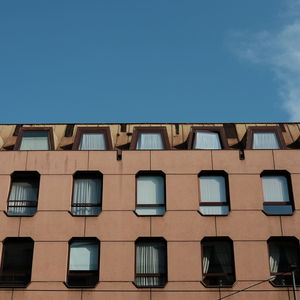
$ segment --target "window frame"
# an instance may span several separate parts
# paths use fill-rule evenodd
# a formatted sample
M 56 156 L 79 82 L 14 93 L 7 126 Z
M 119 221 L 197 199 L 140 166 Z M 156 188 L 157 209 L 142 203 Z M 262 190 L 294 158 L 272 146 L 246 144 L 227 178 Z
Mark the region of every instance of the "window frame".
M 209 288 L 225 288 L 232 287 L 237 282 L 236 277 L 235 259 L 234 250 L 234 244 L 232 239 L 231 239 L 227 236 L 223 236 L 215 237 L 217 236 L 213 237 L 205 237 L 200 241 L 201 251 L 201 262 L 202 280 L 200 280 L 204 287 Z M 233 273 L 228 273 L 232 275 L 234 280 L 232 284 L 223 285 L 214 285 L 208 284 L 204 281 L 207 276 L 208 275 L 204 273 L 203 262 L 204 254 L 204 250 L 203 245 L 206 241 L 209 242 L 226 242 L 230 243 L 231 249 L 231 261 Z M 223 276 L 227 273 L 215 273 L 214 275 L 210 275 L 207 277 L 212 277 Z
M 274 241 L 282 244 L 281 246 L 288 242 L 294 243 L 295 245 L 298 249 L 297 251 L 298 255 L 298 272 L 297 272 L 300 278 L 300 253 L 299 255 L 300 248 L 299 241 L 296 237 L 292 236 L 271 236 L 267 241 L 268 256 L 269 270 L 270 276 L 280 276 L 278 275 L 289 277 L 287 276 L 291 276 L 291 272 L 290 274 L 285 274 L 288 272 L 283 273 L 281 272 L 277 272 L 275 273 L 271 272 L 270 257 L 270 245 L 269 243 Z M 294 284 L 289 284 L 281 285 L 275 284 L 273 280 L 269 280 L 269 283 L 273 286 L 278 288 L 287 287 L 292 287 L 293 285 Z M 299 283 L 296 282 L 296 286 L 300 286 L 300 281 L 299 279 Z
M 291 175 L 288 171 L 284 170 L 265 170 L 260 174 L 261 180 L 261 186 L 263 197 L 263 210 L 262 208 L 263 213 L 267 215 L 268 216 L 289 216 L 294 214 L 295 208 L 294 198 L 293 193 L 293 189 L 292 184 Z M 288 194 L 289 198 L 289 202 L 277 202 L 265 201 L 264 196 L 264 194 L 263 177 L 267 177 L 270 176 L 282 176 L 286 178 L 287 182 Z M 275 206 L 290 205 L 291 205 L 292 209 L 292 213 L 290 214 L 270 214 L 265 211 L 264 208 L 265 205 Z
M 32 217 L 37 213 L 38 209 L 39 196 L 40 186 L 40 178 L 41 176 L 39 172 L 35 171 L 14 171 L 10 176 L 10 185 L 9 192 L 7 198 L 7 204 L 5 214 L 9 217 Z M 30 180 L 28 179 L 37 180 L 36 185 L 37 183 L 37 199 L 36 201 L 30 200 L 10 200 L 10 197 L 13 185 L 16 179 L 19 180 L 24 180 L 24 182 Z M 29 206 L 14 206 L 17 207 L 34 207 L 36 208 L 34 213 L 32 214 L 17 215 L 11 214 L 9 212 L 10 202 L 33 202 L 37 205 Z
M 198 177 L 198 189 L 199 209 L 197 210 L 200 214 L 201 216 L 208 217 L 213 217 L 217 216 L 221 217 L 224 216 L 228 216 L 231 210 L 230 197 L 229 178 L 228 173 L 223 170 L 204 170 L 199 172 Z M 201 176 L 205 176 L 209 177 L 209 176 L 213 177 L 217 176 L 225 178 L 224 179 L 225 184 L 226 202 L 202 202 L 201 199 L 201 192 L 200 190 L 201 186 L 200 179 L 201 181 Z M 227 206 L 228 208 L 228 214 L 220 215 L 209 215 L 201 213 L 200 208 L 202 206 Z
M 51 151 L 55 150 L 54 147 L 54 143 L 53 128 L 51 127 L 21 127 L 19 130 L 19 131 L 16 142 L 14 146 L 13 150 L 26 151 Z M 20 150 L 20 147 L 22 142 L 23 136 L 25 131 L 47 131 L 48 133 L 48 141 L 49 149 L 45 150 Z
M 170 150 L 170 144 L 169 142 L 167 130 L 165 126 L 154 126 L 152 127 L 148 126 L 142 127 L 138 126 L 134 128 L 130 145 L 129 150 L 146 151 L 157 151 Z M 164 148 L 162 149 L 136 149 L 139 137 L 141 133 L 160 133 L 162 140 L 162 141 Z
M 140 237 L 135 240 L 135 262 L 134 266 L 135 278 L 133 282 L 131 283 L 133 283 L 135 287 L 143 289 L 148 288 L 164 288 L 168 282 L 168 242 L 162 237 Z M 136 272 L 137 268 L 137 244 L 140 242 L 151 242 L 155 243 L 155 242 L 159 243 L 159 242 L 164 244 L 165 248 L 164 257 L 166 270 L 165 268 L 166 273 L 157 273 L 151 274 L 147 273 L 138 273 Z M 148 286 L 141 286 L 136 283 L 137 276 L 138 277 L 142 277 L 143 275 L 144 274 L 144 277 L 155 277 L 164 276 L 164 284 L 155 286 L 156 285 Z
M 148 216 L 155 217 L 160 217 L 164 215 L 166 213 L 167 209 L 167 204 L 166 185 L 166 175 L 163 171 L 157 170 L 152 170 L 144 171 L 146 170 L 142 170 L 135 174 L 135 208 L 134 213 L 139 217 L 150 217 Z M 159 176 L 163 178 L 164 182 L 164 204 L 138 204 L 138 196 L 137 191 L 138 181 L 138 177 L 144 177 L 150 176 L 149 177 L 155 176 Z M 163 207 L 165 208 L 165 212 L 161 215 L 141 215 L 136 212 L 137 207 Z
M 111 138 L 110 127 L 77 127 L 76 134 L 74 140 L 73 147 L 72 145 L 72 150 L 85 151 L 109 151 L 113 150 L 112 140 Z M 103 134 L 106 145 L 106 149 L 102 150 L 83 150 L 79 149 L 79 148 L 83 134 L 87 134 L 90 133 L 94 133 Z
M 246 149 L 251 150 L 280 150 L 287 149 L 287 147 L 281 130 L 279 126 L 250 126 L 247 128 L 246 139 Z M 255 133 L 274 133 L 277 139 L 279 149 L 253 149 L 254 132 Z
M 89 171 L 81 171 L 79 170 L 74 173 L 72 177 L 73 178 L 72 187 L 71 204 L 71 208 L 69 212 L 73 217 L 96 217 L 100 215 L 102 211 L 103 201 L 103 174 L 99 171 L 87 170 Z M 99 205 L 94 205 L 90 203 L 86 205 L 75 205 L 74 201 L 74 197 L 75 193 L 74 194 L 75 186 L 75 179 L 91 179 L 93 176 L 95 179 L 99 179 L 101 183 Z M 87 215 L 74 214 L 72 210 L 73 207 L 99 207 L 100 209 L 99 214 Z
M 28 271 L 28 276 L 27 280 L 22 283 L 19 283 L 12 281 L 11 282 L 7 281 L 7 282 L 0 280 L 0 287 L 3 288 L 24 288 L 28 286 L 31 282 L 32 272 L 33 261 L 34 253 L 34 240 L 30 237 L 6 237 L 2 242 L 2 252 L 1 256 L 0 275 L 4 274 L 3 273 L 3 267 L 5 260 L 5 250 L 6 244 L 7 242 L 15 240 L 15 241 L 19 240 L 20 244 L 22 239 L 24 243 L 29 241 L 32 245 L 31 263 L 31 267 Z
M 192 126 L 190 130 L 189 136 L 188 139 L 188 149 L 191 150 L 202 150 L 206 151 L 215 150 L 223 150 L 230 149 L 228 143 L 225 132 L 223 126 Z M 221 145 L 221 149 L 196 149 L 194 148 L 196 140 L 196 133 L 199 132 L 210 132 L 217 133 L 219 136 L 220 143 Z
M 91 288 L 95 287 L 99 284 L 100 280 L 100 250 L 101 244 L 100 240 L 96 237 L 74 237 L 69 240 L 68 245 L 68 257 L 67 270 L 66 279 L 64 283 L 68 288 Z M 97 271 L 90 271 L 82 270 L 74 271 L 70 271 L 70 260 L 71 244 L 75 242 L 94 242 L 98 244 L 98 260 Z M 95 276 L 97 281 L 95 284 L 85 285 L 74 285 L 70 284 L 70 278 L 69 280 L 70 272 L 73 272 L 79 274 L 75 276 L 81 277 L 79 276 L 85 277 L 89 277 Z

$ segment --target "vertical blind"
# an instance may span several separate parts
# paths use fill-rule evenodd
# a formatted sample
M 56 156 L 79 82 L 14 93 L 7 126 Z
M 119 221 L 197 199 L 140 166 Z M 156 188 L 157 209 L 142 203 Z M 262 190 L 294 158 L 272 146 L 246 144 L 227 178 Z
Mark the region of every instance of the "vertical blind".
M 106 150 L 106 145 L 105 138 L 103 133 L 83 133 L 81 137 L 80 146 L 79 145 L 79 150 Z
M 165 259 L 166 249 L 164 242 L 139 242 L 136 246 L 136 273 L 138 274 L 136 280 L 136 284 L 140 286 L 154 286 L 161 285 L 165 282 L 166 267 L 166 263 Z M 161 276 L 148 276 L 155 274 L 159 275 Z
M 265 202 L 288 202 L 290 201 L 289 196 L 287 180 L 288 179 L 284 176 L 262 176 L 263 187 L 264 199 Z
M 200 191 L 201 203 L 220 203 L 220 206 L 216 205 L 210 206 L 206 205 L 204 206 L 200 206 L 200 212 L 207 215 L 222 215 L 228 213 L 228 206 L 222 204 L 227 202 L 226 189 L 225 178 L 222 176 L 199 176 L 200 184 Z
M 36 209 L 36 207 L 31 207 L 29 206 L 34 206 L 34 203 L 27 201 L 37 201 L 38 194 L 38 190 L 37 185 L 33 182 L 29 182 L 31 181 L 25 182 L 13 182 L 12 185 L 9 197 L 8 206 L 8 214 L 11 215 L 31 215 L 35 213 Z
M 85 241 L 81 241 L 83 242 L 75 242 L 71 243 L 70 248 L 70 253 L 69 270 L 72 271 L 94 271 L 98 270 L 98 259 L 99 247 L 98 243 Z
M 23 132 L 22 141 L 21 140 L 20 150 L 49 150 L 48 131 L 32 131 L 28 130 Z
M 161 135 L 160 133 L 140 133 L 138 137 L 138 139 L 136 149 L 141 150 L 157 150 L 164 149 L 164 147 Z
M 276 134 L 273 132 L 256 132 L 254 133 L 253 134 L 253 149 L 279 149 L 279 146 Z
M 72 209 L 72 213 L 78 215 L 95 215 L 99 214 L 101 207 L 101 182 L 100 178 L 75 178 L 74 181 L 73 203 L 75 205 Z
M 219 134 L 215 132 L 196 132 L 194 148 L 197 149 L 219 149 L 223 148 L 221 146 Z

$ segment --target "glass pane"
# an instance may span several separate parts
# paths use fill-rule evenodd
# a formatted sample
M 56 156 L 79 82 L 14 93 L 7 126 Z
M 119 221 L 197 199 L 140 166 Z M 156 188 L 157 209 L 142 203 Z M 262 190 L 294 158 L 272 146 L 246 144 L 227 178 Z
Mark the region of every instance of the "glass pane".
M 140 176 L 138 177 L 137 178 L 137 203 L 140 204 L 163 204 L 165 203 L 164 192 L 164 178 L 161 176 Z
M 200 176 L 200 190 L 201 202 L 225 202 L 227 201 L 226 197 L 226 193 L 225 178 L 222 176 Z
M 83 133 L 81 139 L 79 149 L 80 150 L 106 150 L 106 146 L 104 134 L 100 133 Z
M 94 242 L 86 242 L 82 241 L 84 242 L 73 242 L 70 246 L 70 255 L 69 270 L 72 271 L 91 271 L 98 270 L 98 244 Z
M 136 149 L 141 150 L 160 150 L 164 149 L 162 138 L 160 133 L 141 133 L 140 135 L 139 133 Z
M 220 141 L 219 134 L 215 132 L 197 132 L 196 134 L 196 138 L 195 142 L 194 149 L 222 149 Z
M 138 215 L 163 215 L 165 212 L 165 207 L 137 207 L 136 210 L 135 210 Z
M 293 213 L 293 209 L 291 205 L 264 205 L 263 208 L 265 213 L 269 215 L 292 215 Z
M 284 176 L 262 176 L 263 187 L 264 199 L 265 202 L 288 202 L 290 201 L 289 196 L 287 178 Z
M 278 143 L 276 134 L 273 132 L 265 132 L 259 133 L 257 132 L 253 134 L 253 149 L 279 149 L 279 145 Z
M 20 150 L 49 150 L 48 131 L 32 131 L 28 130 L 23 132 L 22 141 L 21 140 Z
M 223 206 L 200 206 L 199 210 L 202 215 L 228 215 L 229 213 L 229 207 L 227 206 L 221 205 Z

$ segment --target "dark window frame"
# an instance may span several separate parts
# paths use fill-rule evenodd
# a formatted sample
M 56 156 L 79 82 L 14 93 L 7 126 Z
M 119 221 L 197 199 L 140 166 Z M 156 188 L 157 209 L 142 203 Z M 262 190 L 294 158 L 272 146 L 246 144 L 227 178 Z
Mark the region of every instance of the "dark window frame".
M 223 150 L 230 149 L 225 132 L 224 128 L 221 126 L 192 126 L 190 132 L 188 139 L 188 149 L 191 150 L 209 150 L 207 151 L 214 150 Z M 210 132 L 217 133 L 219 136 L 220 143 L 221 145 L 221 149 L 195 149 L 195 143 L 196 139 L 195 137 L 197 132 Z
M 2 254 L 1 256 L 0 277 L 0 287 L 15 288 L 13 287 L 20 288 L 24 288 L 28 286 L 30 284 L 31 280 L 32 270 L 34 251 L 34 242 L 32 238 L 28 237 L 8 237 L 3 240 Z M 5 250 L 6 244 L 9 242 L 13 242 L 13 240 L 16 244 L 21 243 L 31 243 L 32 249 L 29 265 L 30 265 L 30 269 L 28 270 L 22 270 L 25 272 L 21 275 L 18 276 L 22 276 L 26 277 L 22 280 L 3 280 L 2 275 L 5 279 L 5 276 L 11 276 L 13 277 L 17 275 L 5 275 L 3 270 L 5 261 L 5 254 L 6 256 Z M 12 270 L 12 274 L 14 273 Z
M 294 215 L 293 214 L 295 210 L 295 205 L 293 191 L 292 185 L 291 174 L 286 170 L 265 170 L 260 174 L 261 180 L 261 184 L 262 190 L 263 192 L 263 184 L 262 179 L 263 177 L 272 176 L 283 176 L 286 178 L 287 182 L 288 191 L 289 197 L 289 202 L 271 202 L 265 201 L 264 196 L 263 194 L 263 207 L 264 205 L 268 206 L 268 205 L 272 206 L 277 205 L 275 206 L 287 205 L 291 205 L 292 209 L 292 214 L 268 214 L 264 209 L 262 210 L 264 214 L 272 216 L 292 215 Z
M 246 143 L 246 149 L 257 150 L 278 150 L 287 149 L 287 147 L 281 130 L 279 126 L 248 126 L 247 131 L 246 136 L 247 134 Z M 253 149 L 253 145 L 254 133 L 273 133 L 276 135 L 279 147 L 279 149 Z
M 77 217 L 97 217 L 102 212 L 103 198 L 103 174 L 99 171 L 95 171 L 91 170 L 87 171 L 83 171 L 79 170 L 74 173 L 72 178 L 73 178 L 72 186 L 71 205 L 71 209 L 69 212 L 72 216 Z M 90 204 L 82 205 L 74 203 L 74 198 L 75 180 L 78 179 L 91 179 L 91 178 L 95 179 L 99 179 L 101 183 L 99 205 Z M 74 214 L 72 210 L 73 207 L 99 207 L 101 211 L 97 214 L 93 215 L 86 215 Z
M 205 287 L 210 288 L 225 288 L 232 287 L 236 282 L 235 258 L 234 251 L 234 247 L 233 240 L 226 236 L 222 236 L 218 237 L 205 237 L 200 241 L 201 249 L 201 256 L 202 276 L 202 280 L 200 281 Z M 203 266 L 204 249 L 203 245 L 206 241 L 209 242 L 226 242 L 230 243 L 231 249 L 231 262 L 233 273 L 229 274 L 232 275 L 234 280 L 233 280 L 232 284 L 216 285 L 209 284 L 204 280 L 207 278 L 212 277 L 225 276 L 226 273 L 213 273 L 212 275 L 208 275 L 204 273 Z
M 159 217 L 163 216 L 166 212 L 167 211 L 167 207 L 166 183 L 166 175 L 163 171 L 157 170 L 142 170 L 135 174 L 135 208 L 134 213 L 139 217 L 148 217 L 150 216 L 155 217 Z M 145 177 L 147 176 L 159 176 L 163 178 L 164 182 L 164 204 L 138 204 L 137 201 L 137 189 L 138 177 Z M 164 207 L 165 209 L 165 211 L 163 215 L 141 215 L 136 212 L 136 209 L 139 207 Z
M 74 237 L 69 240 L 68 245 L 68 261 L 67 268 L 66 281 L 63 283 L 69 288 L 92 288 L 96 286 L 97 286 L 100 281 L 100 250 L 101 244 L 100 240 L 96 237 Z M 70 260 L 71 244 L 75 242 L 94 242 L 98 244 L 98 262 L 97 271 L 84 271 L 86 270 L 71 271 L 69 270 L 70 264 Z M 72 276 L 77 277 L 81 277 L 86 279 L 90 277 L 94 277 L 94 281 L 96 281 L 92 284 L 83 285 L 78 285 L 70 283 L 70 278 L 72 278 Z M 69 274 L 72 273 L 74 274 Z
M 85 151 L 108 151 L 113 150 L 112 140 L 111 136 L 110 127 L 77 127 L 76 133 L 74 141 L 72 148 L 72 150 Z M 87 134 L 89 133 L 96 133 L 103 134 L 104 136 L 105 141 L 106 145 L 106 149 L 102 150 L 80 150 L 79 148 L 83 134 Z
M 8 195 L 7 200 L 7 208 L 5 212 L 5 214 L 9 217 L 30 217 L 34 216 L 37 212 L 40 187 L 40 179 L 41 175 L 36 171 L 15 171 L 11 174 L 10 179 L 10 186 Z M 20 200 L 22 201 L 16 200 L 10 200 L 9 201 L 14 181 L 15 182 L 24 182 L 29 180 L 30 179 L 33 181 L 37 181 L 35 182 L 37 189 L 37 199 L 36 201 L 32 200 Z M 15 207 L 9 205 L 12 202 L 24 202 L 33 203 L 33 205 L 29 205 L 17 206 L 16 207 L 36 207 L 34 214 L 27 215 L 27 214 L 22 215 L 18 214 L 19 215 L 10 214 L 9 211 L 9 207 Z
M 223 170 L 202 170 L 198 175 L 198 188 L 199 198 L 198 196 L 199 202 L 199 207 L 202 206 L 228 206 L 228 214 L 224 215 L 209 215 L 203 214 L 198 210 L 201 216 L 210 217 L 221 216 L 219 217 L 226 216 L 230 213 L 231 209 L 230 193 L 229 184 L 229 178 L 228 173 Z M 201 176 L 208 176 L 206 177 L 212 176 L 210 177 L 218 176 L 223 177 L 225 182 L 226 200 L 226 202 L 202 202 L 201 200 L 200 185 Z
M 279 272 L 273 273 L 271 272 L 270 259 L 270 242 L 275 242 L 282 244 L 281 247 L 285 246 L 287 242 L 292 243 L 294 243 L 296 248 L 298 248 L 297 252 L 298 254 L 298 268 L 297 272 L 298 282 L 298 284 L 296 280 L 296 286 L 300 286 L 300 255 L 299 251 L 300 251 L 299 241 L 296 237 L 292 236 L 271 236 L 267 241 L 268 253 L 269 263 L 269 267 L 270 275 L 273 276 L 281 276 L 286 278 L 290 277 L 289 280 L 292 281 L 291 274 L 291 272 Z M 281 285 L 274 283 L 274 280 L 269 281 L 272 286 L 281 288 L 284 287 L 290 287 L 294 285 L 292 284 L 287 284 Z
M 136 239 L 135 244 L 135 263 L 134 267 L 135 273 L 135 279 L 132 283 L 138 288 L 144 289 L 147 288 L 164 288 L 165 286 L 168 282 L 168 244 L 164 237 L 140 237 Z M 156 273 L 152 274 L 146 273 L 136 273 L 137 263 L 137 244 L 140 242 L 147 242 L 152 243 L 150 242 L 157 243 L 164 243 L 165 249 L 164 257 L 166 269 L 166 273 Z M 136 283 L 137 277 L 143 277 L 141 276 L 148 277 L 163 277 L 164 279 L 164 284 L 160 285 L 147 286 L 143 286 L 139 285 Z
M 146 127 L 134 127 L 132 138 L 130 145 L 129 150 L 148 151 L 155 151 L 170 150 L 170 145 L 167 130 L 165 126 L 159 126 L 149 127 L 144 126 Z M 143 133 L 160 133 L 161 135 L 162 141 L 164 148 L 165 149 L 136 149 L 139 136 Z
M 50 151 L 55 150 L 54 143 L 53 128 L 51 127 L 21 127 L 19 130 L 19 134 L 18 134 L 16 142 L 13 150 L 28 151 Z M 47 131 L 48 133 L 48 141 L 49 149 L 47 150 L 20 150 L 20 148 L 22 141 L 23 135 L 25 131 Z

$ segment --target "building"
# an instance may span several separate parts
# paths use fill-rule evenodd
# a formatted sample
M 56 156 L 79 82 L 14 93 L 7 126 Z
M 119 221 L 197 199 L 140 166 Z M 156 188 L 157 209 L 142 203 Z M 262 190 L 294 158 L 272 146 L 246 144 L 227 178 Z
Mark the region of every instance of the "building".
M 123 300 L 215 300 L 219 299 L 240 300 L 246 299 L 283 300 L 294 299 L 293 280 L 300 286 L 300 256 L 299 249 L 300 227 L 300 124 L 292 123 L 280 124 L 74 124 L 20 125 L 0 125 L 0 229 L 1 239 L 0 300 L 48 300 L 53 299 L 92 300 L 96 299 Z

